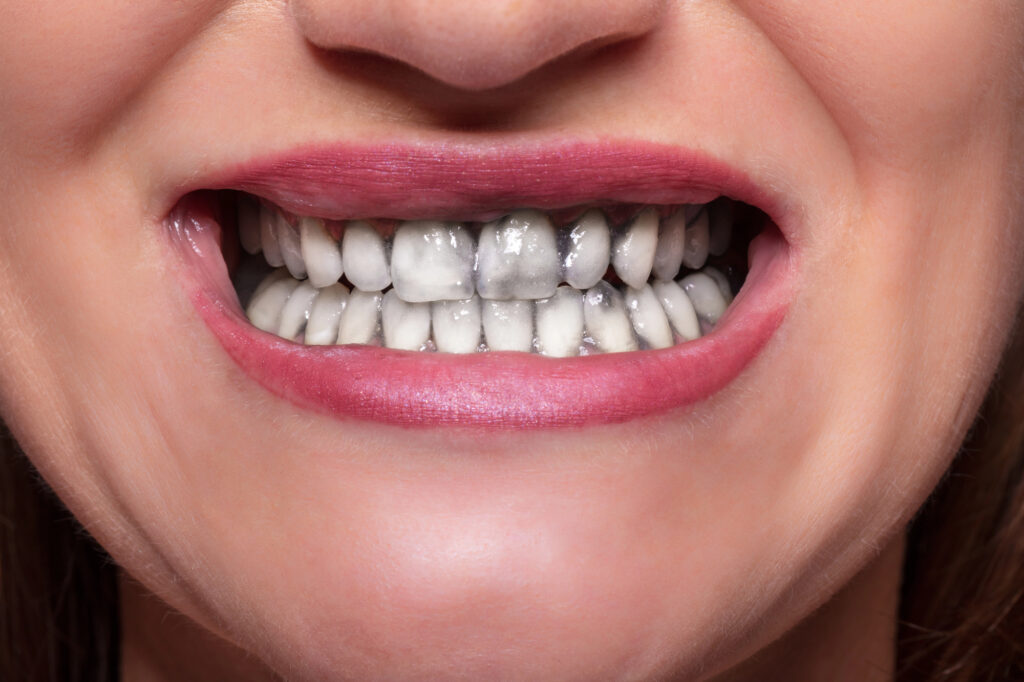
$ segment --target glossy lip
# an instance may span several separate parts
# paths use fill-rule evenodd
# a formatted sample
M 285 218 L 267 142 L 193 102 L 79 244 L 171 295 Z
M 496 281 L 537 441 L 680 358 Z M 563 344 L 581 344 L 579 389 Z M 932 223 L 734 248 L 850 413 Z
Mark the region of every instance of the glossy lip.
M 362 217 L 486 219 L 514 207 L 556 208 L 600 201 L 635 203 L 702 203 L 722 194 L 759 206 L 779 225 L 755 239 L 746 286 L 711 335 L 664 350 L 556 359 L 531 354 L 494 352 L 465 355 L 413 352 L 361 346 L 312 347 L 289 342 L 251 327 L 238 305 L 219 248 L 219 228 L 211 212 L 184 203 L 171 213 L 167 232 L 186 260 L 182 279 L 202 319 L 235 363 L 268 391 L 295 404 L 330 415 L 407 426 L 460 426 L 502 428 L 574 427 L 621 422 L 692 405 L 723 389 L 751 363 L 781 324 L 790 301 L 795 270 L 795 248 L 783 237 L 789 225 L 777 202 L 736 171 L 705 156 L 665 146 L 648 144 L 572 144 L 540 147 L 406 146 L 339 146 L 310 148 L 232 168 L 221 176 L 184 189 L 240 189 L 263 197 L 294 213 L 335 219 Z

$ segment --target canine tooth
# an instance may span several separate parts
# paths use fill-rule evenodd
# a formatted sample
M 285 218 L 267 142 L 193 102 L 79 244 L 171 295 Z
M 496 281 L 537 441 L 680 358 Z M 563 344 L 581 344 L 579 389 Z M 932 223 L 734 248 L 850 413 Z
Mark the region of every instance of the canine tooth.
M 530 301 L 494 301 L 484 300 L 482 304 L 482 323 L 486 342 L 489 349 L 495 351 L 514 351 L 531 352 L 533 343 L 533 313 L 534 303 Z
M 650 276 L 657 247 L 658 231 L 658 214 L 655 208 L 649 207 L 636 216 L 622 233 L 618 235 L 613 246 L 611 260 L 616 273 L 627 285 L 638 288 L 645 284 Z
M 720 256 L 724 254 L 728 248 L 731 240 L 734 217 L 734 205 L 732 201 L 726 200 L 720 200 L 713 205 L 710 215 L 709 244 L 708 249 L 711 255 Z
M 702 272 L 698 272 L 689 275 L 678 282 L 691 301 L 699 319 L 710 325 L 716 324 L 727 308 L 726 300 L 713 278 Z
M 667 316 L 651 286 L 646 285 L 640 289 L 628 288 L 625 293 L 625 304 L 637 336 L 644 340 L 650 348 L 657 349 L 667 348 L 673 345 L 674 338 Z
M 310 283 L 317 288 L 327 287 L 337 282 L 343 273 L 341 254 L 337 243 L 328 232 L 322 219 L 303 217 L 299 222 L 300 254 L 308 273 Z
M 474 257 L 473 238 L 461 224 L 430 221 L 409 221 L 399 226 L 394 237 L 391 266 L 391 275 L 396 293 L 403 301 L 413 303 L 441 300 L 465 300 L 473 295 L 473 267 Z
M 239 195 L 237 205 L 237 211 L 239 230 L 239 241 L 243 250 L 252 255 L 256 255 L 262 250 L 260 228 L 260 208 L 258 203 L 250 197 L 243 195 Z
M 301 250 L 301 242 L 297 231 L 282 214 L 278 213 L 275 224 L 275 231 L 283 260 L 289 271 L 295 279 L 305 279 L 307 274 Z
M 708 256 L 709 228 L 709 219 L 708 212 L 705 208 L 697 216 L 687 227 L 683 263 L 687 267 L 691 269 L 700 269 L 705 263 Z
M 702 270 L 715 281 L 727 304 L 731 304 L 734 299 L 732 292 L 731 286 L 726 275 L 716 268 L 709 266 Z
M 519 210 L 484 226 L 481 233 L 477 256 L 477 291 L 482 298 L 497 300 L 524 300 L 545 298 L 553 295 L 560 280 L 560 276 L 555 231 L 546 214 L 533 210 Z
M 282 267 L 284 262 L 279 245 L 276 233 L 276 226 L 277 220 L 275 210 L 265 205 L 261 205 L 259 217 L 261 246 L 266 262 L 273 267 Z
M 685 209 L 679 209 L 660 224 L 657 247 L 654 258 L 653 271 L 656 279 L 667 280 L 672 279 L 678 274 L 682 264 L 685 247 L 686 233 Z
M 651 286 L 665 312 L 667 317 L 675 331 L 686 341 L 694 340 L 701 337 L 700 324 L 691 300 L 676 282 L 670 281 L 657 281 Z
M 290 296 L 299 283 L 293 279 L 283 270 L 277 270 L 266 278 L 256 289 L 247 307 L 246 314 L 252 324 L 260 330 L 271 333 L 276 333 L 280 325 L 283 310 Z
M 307 281 L 303 281 L 293 291 L 282 311 L 280 324 L 277 333 L 280 337 L 290 340 L 294 340 L 306 325 L 314 301 L 319 291 Z
M 578 355 L 582 344 L 584 328 L 583 297 L 580 291 L 568 286 L 559 286 L 553 296 L 536 302 L 536 320 L 538 349 L 542 354 L 553 357 L 568 357 Z
M 599 350 L 606 352 L 621 352 L 639 350 L 622 295 L 606 281 L 603 281 L 586 292 L 583 303 L 584 319 L 589 336 L 595 341 Z
M 361 221 L 349 222 L 342 237 L 342 250 L 344 267 L 348 280 L 356 287 L 365 291 L 383 290 L 391 284 L 391 275 L 385 243 L 381 234 L 368 223 Z
M 469 353 L 476 352 L 480 344 L 481 332 L 481 309 L 479 297 L 475 296 L 469 299 L 461 301 L 439 301 L 431 304 L 431 319 L 433 330 L 433 338 L 438 351 L 450 353 Z
M 428 341 L 430 336 L 431 314 L 430 304 L 420 302 L 410 303 L 400 298 L 396 289 L 391 289 L 384 296 L 382 306 L 382 323 L 384 343 L 388 348 L 419 351 Z
M 314 301 L 309 316 L 304 339 L 304 343 L 308 345 L 329 345 L 335 343 L 338 333 L 341 316 L 346 306 L 349 296 L 349 289 L 338 282 L 322 289 Z
M 577 220 L 565 236 L 565 250 L 561 257 L 564 280 L 573 287 L 582 290 L 593 286 L 602 279 L 609 266 L 611 242 L 610 231 L 604 214 L 596 209 L 591 209 Z
M 337 342 L 339 344 L 370 344 L 376 337 L 379 323 L 382 295 L 379 291 L 369 292 L 353 289 L 349 297 L 340 321 Z

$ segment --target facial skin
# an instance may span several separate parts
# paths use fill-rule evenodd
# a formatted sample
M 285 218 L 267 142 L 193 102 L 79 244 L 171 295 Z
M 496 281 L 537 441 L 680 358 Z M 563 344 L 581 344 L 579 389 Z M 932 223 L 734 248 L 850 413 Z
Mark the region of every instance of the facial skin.
M 713 679 L 761 679 L 785 666 L 806 675 L 824 639 L 879 631 L 882 640 L 855 642 L 850 679 L 886 676 L 902 530 L 948 464 L 991 379 L 1017 308 L 1022 282 L 1024 5 L 1007 0 L 960 3 L 760 1 L 470 2 L 297 0 L 293 2 L 0 0 L 0 181 L 4 191 L 0 251 L 0 409 L 28 455 L 74 513 L 140 585 L 125 588 L 127 670 L 132 674 L 218 677 L 213 667 L 299 679 Z M 409 429 L 324 416 L 276 398 L 240 371 L 209 332 L 183 290 L 163 220 L 193 173 L 316 142 L 449 142 L 494 144 L 607 138 L 659 142 L 704 151 L 785 197 L 799 227 L 791 241 L 796 276 L 786 321 L 752 365 L 724 390 L 692 407 L 611 426 L 483 434 L 459 428 Z M 803 627 L 768 647 L 838 592 L 816 619 L 829 627 Z M 193 620 L 224 642 L 191 631 Z M 187 619 L 162 618 L 168 606 Z M 216 663 L 194 652 L 215 649 Z

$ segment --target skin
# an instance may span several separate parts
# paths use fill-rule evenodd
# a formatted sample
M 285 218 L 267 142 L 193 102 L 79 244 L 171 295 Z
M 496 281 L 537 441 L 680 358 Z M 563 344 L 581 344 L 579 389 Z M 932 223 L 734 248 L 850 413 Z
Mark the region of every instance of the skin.
M 822 3 L 781 0 L 592 2 L 249 1 L 0 0 L 0 183 L 4 188 L 0 246 L 0 411 L 46 480 L 124 569 L 125 679 L 609 679 L 821 679 L 890 679 L 903 532 L 907 522 L 947 467 L 991 379 L 1018 307 L 1022 285 L 1024 5 L 1011 1 Z M 315 141 L 532 141 L 607 137 L 685 145 L 724 159 L 790 199 L 801 225 L 793 303 L 784 324 L 753 365 L 726 389 L 693 408 L 618 425 L 491 436 L 455 429 L 408 430 L 323 417 L 274 398 L 238 370 L 206 329 L 179 284 L 163 224 L 171 189 L 195 171 Z

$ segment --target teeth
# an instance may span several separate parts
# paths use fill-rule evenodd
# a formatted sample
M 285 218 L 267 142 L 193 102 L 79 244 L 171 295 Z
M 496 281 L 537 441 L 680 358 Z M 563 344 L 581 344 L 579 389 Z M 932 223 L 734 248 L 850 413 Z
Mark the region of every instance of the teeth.
M 476 352 L 480 344 L 481 332 L 481 307 L 479 297 L 474 297 L 461 301 L 439 301 L 431 304 L 431 316 L 433 328 L 433 337 L 438 351 L 462 354 Z
M 306 268 L 301 251 L 301 242 L 297 231 L 282 214 L 278 213 L 275 225 L 275 231 L 283 260 L 285 265 L 294 278 L 303 280 L 306 276 Z
M 646 285 L 641 289 L 628 288 L 626 292 L 624 298 L 636 334 L 652 349 L 659 349 L 671 347 L 674 343 L 674 337 L 666 314 L 651 286 Z
M 731 304 L 734 299 L 730 284 L 727 278 L 721 271 L 716 268 L 709 266 L 702 271 L 712 278 L 718 286 L 727 304 Z
M 728 305 L 718 285 L 713 278 L 701 271 L 684 277 L 679 283 L 691 301 L 698 317 L 701 321 L 709 325 L 716 324 L 726 309 Z
M 366 222 L 354 220 L 347 225 L 342 240 L 342 248 L 344 267 L 348 280 L 356 287 L 365 291 L 383 290 L 391 284 L 391 275 L 385 243 L 379 232 Z
M 349 290 L 339 282 L 325 288 L 321 289 L 312 306 L 305 332 L 304 343 L 308 345 L 332 345 L 337 340 L 340 320 L 349 298 Z
M 495 351 L 515 351 L 528 352 L 532 350 L 533 340 L 533 309 L 534 305 L 532 301 L 483 301 L 482 310 L 482 320 L 485 339 L 489 349 Z
M 679 285 L 671 281 L 658 281 L 653 284 L 652 288 L 663 308 L 674 330 L 685 341 L 695 340 L 701 336 L 700 324 L 692 303 L 690 299 Z
M 536 314 L 538 350 L 545 355 L 553 357 L 568 357 L 578 355 L 583 339 L 584 324 L 583 297 L 580 291 L 568 286 L 559 286 L 553 296 L 536 302 Z
M 477 257 L 477 291 L 482 298 L 495 300 L 538 299 L 552 296 L 560 280 L 560 276 L 555 232 L 547 216 L 538 211 L 524 210 L 514 212 L 497 221 L 485 225 L 481 233 Z
M 391 274 L 397 295 L 404 301 L 412 303 L 427 302 L 438 300 L 465 300 L 473 295 L 473 267 L 474 253 L 472 236 L 461 224 L 429 221 L 404 222 L 396 231 L 392 251 Z
M 683 263 L 687 267 L 695 270 L 704 266 L 708 256 L 709 230 L 709 217 L 706 208 L 700 212 L 687 227 Z
M 411 303 L 403 300 L 395 288 L 384 294 L 382 306 L 382 323 L 384 343 L 388 348 L 417 351 L 423 349 L 430 337 L 431 315 L 430 305 L 422 302 Z
M 636 216 L 629 225 L 618 237 L 613 247 L 611 261 L 617 275 L 629 286 L 637 288 L 642 287 L 650 277 L 657 247 L 658 219 L 657 209 L 649 207 Z
M 343 274 L 342 259 L 337 243 L 328 232 L 322 220 L 313 218 L 302 218 L 299 222 L 299 233 L 301 249 L 301 257 L 307 269 L 310 283 L 317 288 L 327 287 L 337 282 Z
M 277 216 L 275 210 L 265 205 L 261 205 L 259 217 L 260 237 L 263 255 L 267 263 L 273 267 L 278 268 L 283 266 L 284 262 L 278 242 L 276 231 Z
M 283 309 L 279 327 L 277 331 L 278 336 L 290 340 L 294 340 L 304 330 L 314 301 L 319 291 L 307 281 L 303 281 L 293 291 Z
M 732 237 L 732 228 L 734 220 L 734 204 L 730 201 L 719 201 L 713 205 L 710 217 L 709 244 L 708 248 L 711 255 L 720 256 L 724 254 L 728 248 Z
M 656 278 L 662 280 L 670 280 L 675 278 L 681 267 L 685 250 L 686 230 L 685 209 L 680 209 L 662 223 L 659 229 L 657 247 L 654 258 L 653 271 Z
M 591 209 L 578 219 L 565 236 L 565 249 L 562 258 L 563 278 L 570 286 L 582 290 L 592 287 L 603 278 L 608 268 L 610 259 L 610 230 L 602 211 Z
M 367 292 L 356 289 L 351 292 L 339 325 L 337 344 L 371 344 L 377 336 L 382 300 L 381 291 Z
M 251 323 L 260 330 L 271 333 L 276 333 L 279 328 L 283 310 L 290 295 L 300 283 L 289 277 L 287 272 L 283 270 L 277 270 L 267 277 L 259 286 L 254 293 L 247 307 L 246 313 Z
M 262 250 L 260 228 L 260 205 L 247 195 L 240 195 L 237 207 L 240 245 L 244 251 L 252 255 L 258 254 Z
M 583 302 L 584 320 L 590 336 L 602 352 L 621 352 L 638 350 L 637 344 L 622 295 L 607 282 L 602 281 L 596 286 L 587 291 Z

